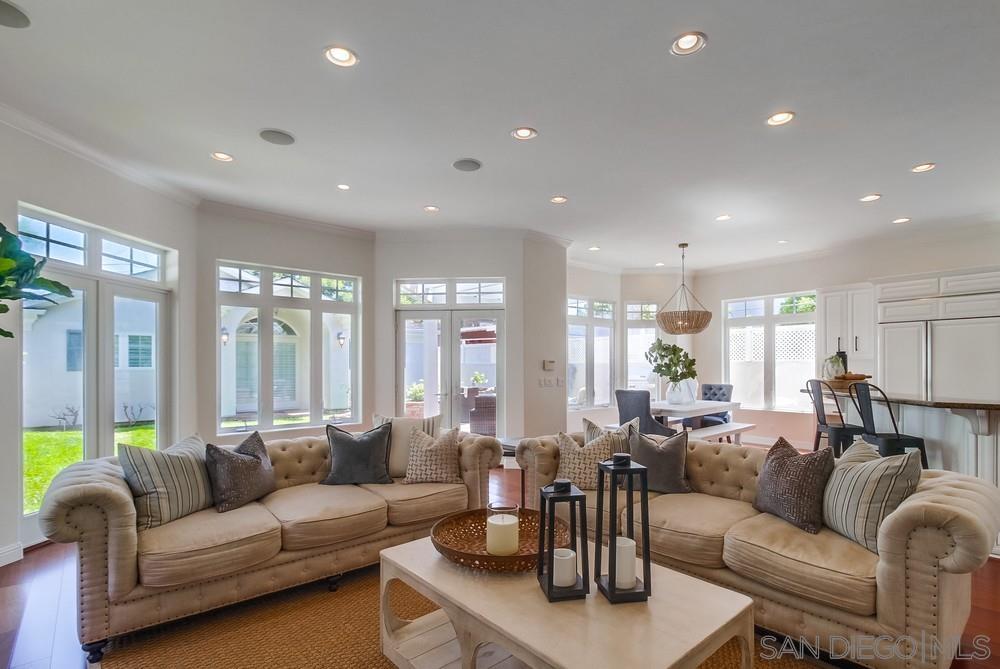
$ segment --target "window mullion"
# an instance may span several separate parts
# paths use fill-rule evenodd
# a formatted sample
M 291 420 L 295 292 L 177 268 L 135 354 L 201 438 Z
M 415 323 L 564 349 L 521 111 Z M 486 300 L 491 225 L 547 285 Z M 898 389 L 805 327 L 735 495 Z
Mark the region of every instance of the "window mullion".
M 594 385 L 595 381 L 595 350 L 594 341 L 595 335 L 593 323 L 589 323 L 586 327 L 586 348 L 587 406 L 591 408 L 595 406 L 595 389 Z
M 274 338 L 273 334 L 274 304 L 269 300 L 258 311 L 259 370 L 258 379 L 259 425 L 265 428 L 273 427 L 273 358 Z

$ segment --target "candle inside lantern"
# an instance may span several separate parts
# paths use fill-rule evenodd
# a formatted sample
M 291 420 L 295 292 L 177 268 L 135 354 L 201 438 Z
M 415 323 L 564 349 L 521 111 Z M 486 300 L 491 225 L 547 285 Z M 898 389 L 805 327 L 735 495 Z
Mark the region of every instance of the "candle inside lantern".
M 519 522 L 516 507 L 507 509 L 490 509 L 486 525 L 486 549 L 489 554 L 502 556 L 516 554 L 519 550 Z
M 615 585 L 617 589 L 633 589 L 636 585 L 636 541 L 627 537 L 617 537 L 615 542 L 616 558 L 616 566 Z
M 559 587 L 572 587 L 576 585 L 577 579 L 577 555 L 574 550 L 566 548 L 557 548 L 553 553 L 553 585 Z

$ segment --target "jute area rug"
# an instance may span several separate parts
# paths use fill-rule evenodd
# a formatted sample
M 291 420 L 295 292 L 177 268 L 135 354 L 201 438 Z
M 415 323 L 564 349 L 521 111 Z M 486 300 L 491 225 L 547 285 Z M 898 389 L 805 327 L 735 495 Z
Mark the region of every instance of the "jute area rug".
M 374 566 L 344 575 L 337 592 L 329 592 L 324 582 L 314 583 L 122 637 L 112 644 L 101 665 L 103 669 L 307 669 L 392 669 L 393 665 L 380 653 L 378 593 L 379 587 L 378 567 Z M 394 583 L 390 592 L 394 609 L 403 617 L 412 619 L 435 610 L 436 606 L 405 585 Z M 719 650 L 702 665 L 700 669 L 739 669 L 741 651 L 734 640 Z M 783 657 L 772 661 L 760 659 L 758 646 L 754 669 L 815 669 L 816 664 Z

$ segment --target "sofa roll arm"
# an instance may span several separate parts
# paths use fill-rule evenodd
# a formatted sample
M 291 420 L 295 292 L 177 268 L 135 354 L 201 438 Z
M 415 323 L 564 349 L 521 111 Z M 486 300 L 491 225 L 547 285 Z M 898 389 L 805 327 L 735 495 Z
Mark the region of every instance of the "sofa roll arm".
M 53 480 L 43 499 L 38 518 L 42 533 L 50 540 L 59 543 L 79 543 L 81 589 L 93 589 L 95 596 L 100 596 L 97 591 L 103 590 L 103 596 L 113 600 L 130 592 L 137 585 L 137 540 L 136 515 L 133 497 L 119 465 L 111 457 L 74 463 L 60 472 Z
M 543 436 L 536 438 L 527 438 L 520 441 L 515 452 L 515 458 L 518 464 L 525 472 L 526 506 L 530 508 L 537 508 L 538 503 L 537 492 L 538 488 L 550 484 L 555 478 L 558 471 L 559 461 L 559 450 L 556 436 Z
M 996 544 L 1000 530 L 1000 489 L 978 478 L 946 471 L 932 470 L 924 472 L 916 491 L 883 521 L 878 533 L 878 548 L 880 561 L 900 562 L 913 555 L 914 533 L 921 533 L 925 537 L 937 537 L 935 549 L 927 553 L 933 557 L 942 571 L 959 574 L 972 572 L 984 564 Z
M 468 490 L 468 509 L 485 507 L 489 500 L 489 470 L 500 465 L 502 454 L 502 446 L 496 438 L 472 434 L 463 435 L 459 443 L 459 453 L 461 474 Z

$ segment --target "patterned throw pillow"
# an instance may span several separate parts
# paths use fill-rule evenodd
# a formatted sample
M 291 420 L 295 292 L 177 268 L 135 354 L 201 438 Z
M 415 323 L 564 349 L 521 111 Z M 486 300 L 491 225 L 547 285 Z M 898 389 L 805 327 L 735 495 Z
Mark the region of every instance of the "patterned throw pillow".
M 230 511 L 266 495 L 275 490 L 275 475 L 264 443 L 259 433 L 255 431 L 235 449 L 231 450 L 208 444 L 206 448 L 206 466 L 212 487 L 213 499 L 218 512 Z
M 818 533 L 823 524 L 823 502 L 826 485 L 834 466 L 833 450 L 827 448 L 801 455 L 785 438 L 780 438 L 768 452 L 759 474 L 757 495 L 753 506 L 757 510 L 775 515 L 812 534 Z
M 332 425 L 327 425 L 326 430 L 331 453 L 331 471 L 322 483 L 328 485 L 363 484 L 388 484 L 393 482 L 387 472 L 389 444 L 391 425 L 387 422 L 360 434 L 353 434 Z
M 581 448 L 572 437 L 560 432 L 557 437 L 557 443 L 559 450 L 559 464 L 556 478 L 568 478 L 572 483 L 582 490 L 597 490 L 598 468 L 599 463 L 610 458 L 614 452 L 623 452 L 618 445 L 618 437 L 614 433 L 608 432 L 591 441 L 587 442 Z
M 386 423 L 392 423 L 389 445 L 389 453 L 388 468 L 390 476 L 396 478 L 405 476 L 408 466 L 410 441 L 412 432 L 415 427 L 427 435 L 436 436 L 439 430 L 441 417 L 439 415 L 426 418 L 390 417 L 374 414 L 372 423 L 376 427 Z
M 585 418 L 583 419 L 584 429 L 584 442 L 589 443 L 605 435 L 609 435 L 612 440 L 612 453 L 629 453 L 629 430 L 634 429 L 637 433 L 639 429 L 639 417 L 633 419 L 613 430 L 606 430 L 599 425 Z
M 409 447 L 409 458 L 406 470 L 406 476 L 401 483 L 408 484 L 426 482 L 451 483 L 463 483 L 459 461 L 459 429 L 455 428 L 443 433 L 436 439 L 415 427 L 412 429 Z
M 876 553 L 878 531 L 882 521 L 898 507 L 917 488 L 921 475 L 919 451 L 914 450 L 905 454 L 882 458 L 872 445 L 859 440 L 846 450 L 836 463 L 826 487 L 823 502 L 823 520 L 832 530 Z
M 133 494 L 137 515 L 137 526 L 140 530 L 153 528 L 211 506 L 213 502 L 212 489 L 206 466 L 206 445 L 199 436 L 192 436 L 162 451 L 119 444 L 119 461 L 123 469 L 126 480 Z

